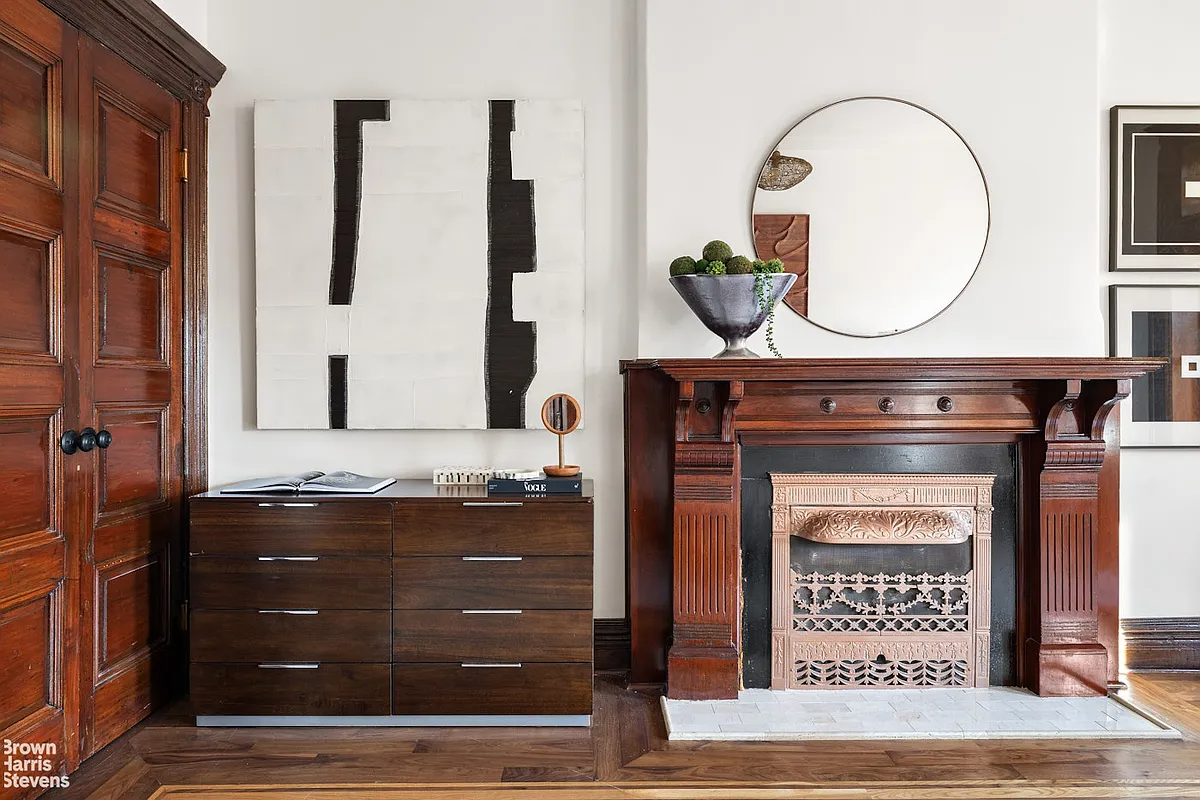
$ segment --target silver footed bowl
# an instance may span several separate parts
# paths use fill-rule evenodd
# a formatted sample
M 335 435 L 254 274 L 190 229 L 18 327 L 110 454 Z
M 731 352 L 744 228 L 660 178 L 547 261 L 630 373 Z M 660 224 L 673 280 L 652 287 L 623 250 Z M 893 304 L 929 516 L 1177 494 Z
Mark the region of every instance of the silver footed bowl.
M 713 358 L 756 358 L 761 357 L 746 347 L 747 339 L 756 332 L 767 318 L 769 312 L 786 294 L 798 277 L 794 274 L 785 272 L 764 276 L 769 284 L 769 297 L 765 304 L 760 305 L 755 289 L 755 276 L 751 274 L 725 275 L 682 275 L 670 277 L 670 282 L 700 321 L 711 331 L 724 340 L 725 348 Z

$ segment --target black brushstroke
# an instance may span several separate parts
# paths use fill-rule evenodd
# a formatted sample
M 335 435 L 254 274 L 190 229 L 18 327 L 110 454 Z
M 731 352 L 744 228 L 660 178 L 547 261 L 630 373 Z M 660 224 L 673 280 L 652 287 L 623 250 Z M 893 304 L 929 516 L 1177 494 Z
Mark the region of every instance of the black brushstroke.
M 390 103 L 386 100 L 336 100 L 334 124 L 334 215 L 332 261 L 329 300 L 330 305 L 350 305 L 353 293 L 360 215 L 363 153 L 362 148 L 362 123 L 367 120 L 386 121 L 390 119 Z
M 532 322 L 518 322 L 513 320 L 513 275 L 536 272 L 536 245 L 532 180 L 512 179 L 511 133 L 515 130 L 514 100 L 494 100 L 489 103 L 490 119 L 488 197 L 488 259 L 489 273 L 485 352 L 485 382 L 488 428 L 524 428 L 526 396 L 536 371 L 536 325 Z
M 346 429 L 348 413 L 348 355 L 329 355 L 329 417 L 331 429 Z

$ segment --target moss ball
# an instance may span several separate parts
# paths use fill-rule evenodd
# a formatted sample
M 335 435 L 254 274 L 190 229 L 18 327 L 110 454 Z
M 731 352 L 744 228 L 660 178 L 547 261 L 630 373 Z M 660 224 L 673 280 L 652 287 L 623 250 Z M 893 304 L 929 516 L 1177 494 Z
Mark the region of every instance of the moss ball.
M 708 274 L 709 270 L 709 261 L 703 258 L 696 261 L 694 270 L 696 274 Z
M 684 255 L 677 258 L 672 261 L 670 265 L 670 275 L 675 276 L 688 274 L 692 274 L 696 272 L 696 261 L 692 257 Z
M 781 259 L 774 258 L 766 261 L 766 267 L 773 273 L 779 273 L 783 271 L 784 265 Z
M 703 258 L 711 262 L 718 261 L 724 263 L 734 256 L 731 247 L 725 242 L 718 240 L 712 240 L 703 248 Z
M 737 255 L 725 262 L 725 266 L 727 274 L 750 274 L 753 270 L 753 265 L 750 259 L 742 255 Z

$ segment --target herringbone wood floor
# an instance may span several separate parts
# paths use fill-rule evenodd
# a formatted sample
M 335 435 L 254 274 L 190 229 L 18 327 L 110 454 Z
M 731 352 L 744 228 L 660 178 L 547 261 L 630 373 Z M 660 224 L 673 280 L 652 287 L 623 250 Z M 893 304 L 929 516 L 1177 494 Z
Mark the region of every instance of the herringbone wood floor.
M 391 800 L 461 798 L 556 800 L 563 798 L 847 798 L 1200 797 L 1200 674 L 1131 675 L 1132 696 L 1184 731 L 1184 741 L 1141 740 L 933 741 L 667 743 L 656 695 L 625 690 L 612 678 L 598 677 L 593 729 L 196 729 L 184 702 L 162 710 L 86 763 L 73 777 L 71 789 L 52 792 L 47 797 L 131 800 L 153 797 L 210 800 L 257 797 L 267 800 Z

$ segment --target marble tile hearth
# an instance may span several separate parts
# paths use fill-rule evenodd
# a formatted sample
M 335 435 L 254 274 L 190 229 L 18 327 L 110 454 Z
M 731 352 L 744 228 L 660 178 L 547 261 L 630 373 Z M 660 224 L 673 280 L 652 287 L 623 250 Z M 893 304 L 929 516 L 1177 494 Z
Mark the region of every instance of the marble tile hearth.
M 1181 738 L 1179 732 L 1118 700 L 1105 697 L 1067 698 L 1042 698 L 1022 689 L 994 687 L 983 689 L 950 688 L 858 691 L 849 689 L 786 691 L 755 689 L 741 691 L 737 700 L 690 701 L 662 698 L 664 715 L 670 740 L 923 739 L 1048 738 Z

